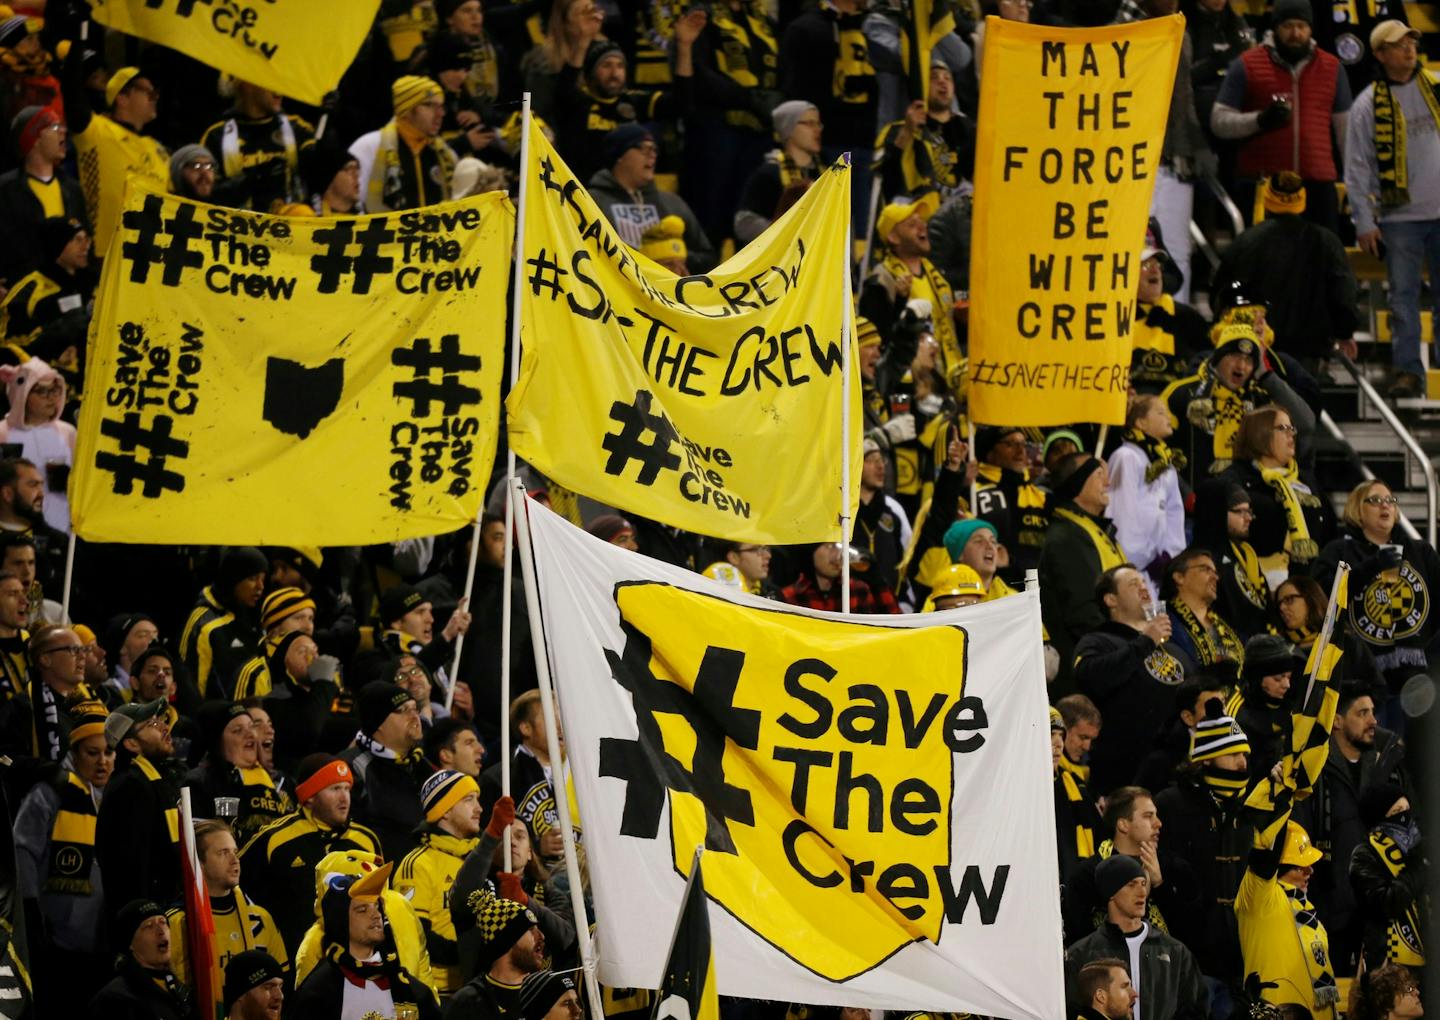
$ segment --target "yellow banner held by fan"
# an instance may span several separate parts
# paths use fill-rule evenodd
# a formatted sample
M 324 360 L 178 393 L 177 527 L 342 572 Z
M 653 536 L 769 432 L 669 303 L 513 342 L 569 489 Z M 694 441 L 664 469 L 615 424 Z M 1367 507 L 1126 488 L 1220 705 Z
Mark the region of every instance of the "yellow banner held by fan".
M 1046 426 L 1077 422 L 1124 423 L 1140 257 L 1184 29 L 1181 16 L 1092 29 L 1064 29 L 988 17 L 980 103 L 971 261 L 969 398 L 974 420 L 995 425 Z
M 848 394 L 842 387 L 843 274 L 847 271 L 849 166 L 833 166 L 763 235 L 710 274 L 678 277 L 627 245 L 543 136 L 532 127 L 522 275 L 518 298 L 522 333 L 522 372 L 507 401 L 509 439 L 515 452 L 551 479 L 581 494 L 695 533 L 745 541 L 791 543 L 837 539 L 842 502 L 842 465 L 848 456 L 855 485 L 847 512 L 854 515 L 861 461 L 859 379 L 855 370 Z M 850 434 L 841 438 L 843 400 L 850 401 Z
M 76 533 L 90 541 L 199 544 L 358 545 L 436 534 L 473 522 L 490 475 L 497 438 L 507 289 L 514 224 L 514 210 L 499 192 L 398 214 L 351 217 L 278 217 L 216 207 L 137 189 L 130 191 L 105 264 L 91 332 L 76 462 L 69 493 Z
M 90 0 L 94 18 L 103 25 L 180 51 L 202 62 L 271 91 L 315 105 L 336 88 L 374 22 L 380 0 L 345 0 L 339 3 L 316 0 L 153 0 Z

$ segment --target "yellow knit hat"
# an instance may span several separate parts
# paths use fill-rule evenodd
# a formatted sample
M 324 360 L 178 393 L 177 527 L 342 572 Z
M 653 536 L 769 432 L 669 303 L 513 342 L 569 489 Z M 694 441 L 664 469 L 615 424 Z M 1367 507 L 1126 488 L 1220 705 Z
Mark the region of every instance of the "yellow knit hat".
M 656 224 L 647 229 L 642 237 L 640 249 L 642 254 L 657 262 L 666 259 L 685 259 L 688 253 L 683 237 L 685 230 L 684 220 L 679 215 L 667 215 Z
M 392 86 L 392 98 L 395 117 L 402 116 L 429 99 L 442 96 L 443 92 L 438 83 L 428 77 L 416 76 L 404 76 L 395 81 Z
M 140 68 L 133 66 L 127 66 L 119 69 L 112 74 L 105 87 L 105 97 L 107 106 L 113 106 L 117 96 L 124 89 L 137 77 L 141 74 Z
M 1266 178 L 1263 184 L 1262 199 L 1265 210 L 1269 213 L 1297 215 L 1304 212 L 1307 198 L 1305 186 L 1302 179 L 1292 171 L 1283 171 Z
M 854 327 L 857 345 L 861 348 L 881 345 L 881 337 L 878 329 L 873 322 L 863 316 L 856 316 L 854 320 Z

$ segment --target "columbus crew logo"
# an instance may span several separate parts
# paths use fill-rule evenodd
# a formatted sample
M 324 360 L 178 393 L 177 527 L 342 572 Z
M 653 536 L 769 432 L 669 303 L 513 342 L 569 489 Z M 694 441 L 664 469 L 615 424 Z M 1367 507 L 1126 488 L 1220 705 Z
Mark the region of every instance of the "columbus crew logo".
M 1169 686 L 1177 686 L 1184 681 L 1184 669 L 1181 663 L 1162 646 L 1153 652 L 1145 659 L 1145 668 L 1152 678 L 1162 684 Z
M 1389 579 L 1382 573 L 1367 584 L 1360 598 L 1351 602 L 1352 623 L 1360 634 L 1374 643 L 1387 643 L 1405 639 L 1420 631 L 1428 618 L 1429 594 L 1423 579 L 1408 562 L 1402 562 L 1397 578 Z

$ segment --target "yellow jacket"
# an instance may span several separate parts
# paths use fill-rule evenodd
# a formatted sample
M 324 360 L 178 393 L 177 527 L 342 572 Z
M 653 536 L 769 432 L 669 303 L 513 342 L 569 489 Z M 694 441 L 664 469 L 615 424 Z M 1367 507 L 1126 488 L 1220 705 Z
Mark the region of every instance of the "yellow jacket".
M 212 987 L 215 998 L 210 1011 L 200 1010 L 202 1018 L 223 1016 L 222 1000 L 224 981 L 224 968 L 232 957 L 245 950 L 260 949 L 268 953 L 288 971 L 289 960 L 283 941 L 270 913 L 262 907 L 249 901 L 238 887 L 224 899 L 211 898 L 211 908 L 215 931 L 213 944 Z M 191 984 L 189 962 L 186 957 L 186 919 L 183 909 L 171 909 L 166 915 L 171 934 L 171 960 L 174 974 L 183 984 Z
M 1262 989 L 1262 998 L 1274 1004 L 1299 1003 L 1311 1008 L 1317 1020 L 1336 1017 L 1334 1005 L 1316 1006 L 1315 981 L 1328 975 L 1330 986 L 1335 986 L 1325 927 L 1316 919 L 1312 926 L 1302 926 L 1296 916 L 1302 911 L 1314 912 L 1308 898 L 1295 898 L 1288 894 L 1293 888 L 1275 878 L 1266 879 L 1247 867 L 1234 903 L 1246 975 L 1257 972 L 1262 984 L 1272 982 L 1277 986 Z
M 478 838 L 462 839 L 442 832 L 429 832 L 423 838 L 422 845 L 405 856 L 391 876 L 391 889 L 408 899 L 423 928 L 432 963 L 437 991 L 449 995 L 465 983 L 461 975 L 457 936 L 450 913 L 450 892 L 465 857 L 479 842 Z

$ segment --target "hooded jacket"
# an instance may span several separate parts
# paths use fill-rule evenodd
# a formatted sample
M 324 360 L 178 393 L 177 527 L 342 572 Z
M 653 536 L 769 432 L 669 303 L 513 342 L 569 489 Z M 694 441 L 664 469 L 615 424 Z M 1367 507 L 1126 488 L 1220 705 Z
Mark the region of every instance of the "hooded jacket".
M 36 466 L 46 487 L 43 512 L 47 526 L 66 533 L 70 526 L 69 506 L 65 486 L 74 458 L 77 432 L 74 426 L 60 419 L 67 399 L 67 388 L 63 376 L 40 358 L 32 358 L 21 366 L 0 366 L 0 380 L 5 383 L 9 411 L 0 425 L 0 443 L 15 443 L 21 446 L 20 455 Z M 46 422 L 26 425 L 25 410 L 30 392 L 39 382 L 50 379 L 59 384 L 60 392 L 53 415 Z
M 677 194 L 661 191 L 653 182 L 639 189 L 637 202 L 636 196 L 621 185 L 609 169 L 601 169 L 589 179 L 588 190 L 603 215 L 618 229 L 620 219 L 612 207 L 634 208 L 637 204 L 654 207 L 654 223 L 670 215 L 679 216 L 685 223 L 683 239 L 687 250 L 686 262 L 692 273 L 705 273 L 717 264 L 716 254 L 698 219 L 688 204 Z
M 1228 524 L 1227 483 L 1217 478 L 1204 482 L 1197 493 L 1193 519 L 1193 544 L 1211 552 L 1219 574 L 1217 598 L 1213 607 L 1237 632 L 1242 640 L 1267 632 L 1270 592 L 1262 574 L 1252 578 L 1246 567 L 1247 560 L 1259 572 L 1258 554 L 1248 540 L 1230 538 Z
M 20 897 L 37 900 L 46 924 L 46 937 L 59 949 L 80 953 L 95 953 L 101 949 L 100 939 L 108 918 L 98 856 L 92 854 L 88 872 L 82 877 L 88 880 L 91 890 L 89 895 L 46 891 L 56 853 L 52 839 L 57 815 L 65 806 L 70 773 L 62 772 L 56 782 L 37 783 L 22 801 L 14 823 L 17 877 Z M 77 781 L 88 787 L 97 806 L 105 790 L 92 787 L 76 777 Z

